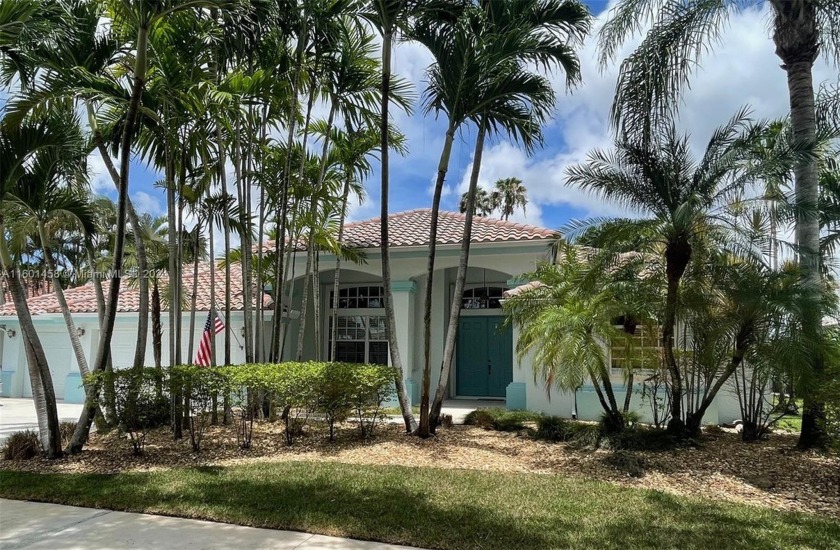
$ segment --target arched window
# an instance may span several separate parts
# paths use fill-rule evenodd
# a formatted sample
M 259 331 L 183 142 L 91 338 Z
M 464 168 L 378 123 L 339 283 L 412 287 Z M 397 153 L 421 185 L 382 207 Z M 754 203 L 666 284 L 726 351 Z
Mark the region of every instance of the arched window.
M 477 287 L 470 289 L 464 291 L 461 305 L 462 309 L 500 309 L 503 292 L 507 289 L 497 286 L 490 286 L 486 287 Z

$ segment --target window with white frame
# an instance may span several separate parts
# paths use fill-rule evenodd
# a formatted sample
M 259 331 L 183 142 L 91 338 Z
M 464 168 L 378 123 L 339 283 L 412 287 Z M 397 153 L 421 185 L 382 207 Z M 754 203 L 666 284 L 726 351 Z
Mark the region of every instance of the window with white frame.
M 327 354 L 332 361 L 332 351 L 333 323 L 336 323 L 335 361 L 356 363 L 388 364 L 388 345 L 385 327 L 384 306 L 384 291 L 382 286 L 356 286 L 339 289 L 336 318 L 329 318 L 327 338 L 328 350 Z M 330 306 L 334 297 L 330 291 Z

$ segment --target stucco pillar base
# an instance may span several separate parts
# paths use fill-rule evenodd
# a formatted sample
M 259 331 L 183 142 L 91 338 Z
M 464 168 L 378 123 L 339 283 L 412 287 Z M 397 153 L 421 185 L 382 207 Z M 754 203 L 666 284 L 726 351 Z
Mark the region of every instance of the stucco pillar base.
M 526 384 L 522 382 L 511 382 L 506 389 L 506 408 L 509 410 L 522 410 L 526 409 Z

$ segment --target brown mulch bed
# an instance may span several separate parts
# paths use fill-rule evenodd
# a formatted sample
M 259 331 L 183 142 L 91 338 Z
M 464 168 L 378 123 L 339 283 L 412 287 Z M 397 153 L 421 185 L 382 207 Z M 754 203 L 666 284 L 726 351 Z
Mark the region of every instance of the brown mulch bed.
M 526 432 L 509 433 L 464 426 L 441 429 L 436 437 L 426 440 L 405 436 L 398 425 L 382 425 L 371 440 L 362 441 L 353 425 L 342 426 L 335 442 L 328 442 L 323 426 L 310 424 L 306 435 L 289 447 L 283 442 L 281 424 L 259 423 L 255 425 L 252 449 L 245 451 L 239 449 L 234 428 L 221 426 L 208 428 L 200 454 L 191 452 L 189 437 L 174 443 L 168 430 L 155 430 L 148 434 L 145 456 L 133 456 L 128 442 L 115 434 L 93 435 L 86 451 L 79 455 L 54 461 L 40 459 L 18 462 L 0 461 L 0 468 L 55 473 L 109 473 L 202 465 L 226 465 L 255 461 L 331 461 L 359 464 L 454 468 L 551 474 L 605 481 L 624 486 L 656 489 L 678 494 L 733 501 L 786 510 L 806 511 L 840 519 L 840 457 L 795 451 L 796 436 L 775 433 L 767 441 L 745 444 L 733 433 L 708 433 L 697 446 L 664 451 L 632 451 L 633 462 L 643 466 L 634 478 L 616 463 L 614 452 L 602 450 L 582 450 L 566 444 L 535 441 Z

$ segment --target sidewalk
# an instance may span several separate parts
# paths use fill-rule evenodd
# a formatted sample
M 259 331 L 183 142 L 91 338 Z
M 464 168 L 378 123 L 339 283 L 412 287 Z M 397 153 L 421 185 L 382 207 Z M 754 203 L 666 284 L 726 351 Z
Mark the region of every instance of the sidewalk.
M 238 548 L 250 550 L 262 549 L 333 550 L 397 550 L 405 547 L 297 532 L 254 528 L 212 522 L 135 513 L 129 513 L 59 505 L 0 499 L 0 546 L 3 550 L 30 549 L 103 549 L 150 548 L 155 550 L 174 549 L 221 549 Z

